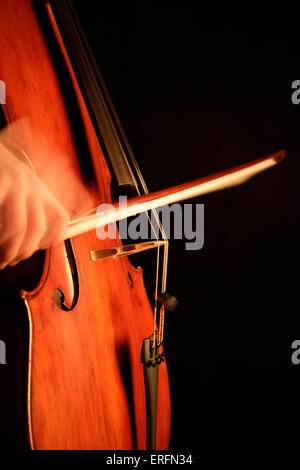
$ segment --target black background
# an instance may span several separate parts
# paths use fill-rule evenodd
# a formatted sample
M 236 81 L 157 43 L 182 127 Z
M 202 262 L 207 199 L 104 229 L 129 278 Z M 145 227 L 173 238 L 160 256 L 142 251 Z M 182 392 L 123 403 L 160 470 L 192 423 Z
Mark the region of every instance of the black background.
M 298 133 L 300 107 L 291 103 L 292 82 L 300 78 L 297 18 L 295 12 L 271 9 L 265 12 L 255 5 L 221 9 L 213 4 L 210 11 L 197 2 L 101 2 L 73 0 L 128 138 L 151 192 L 216 172 L 265 156 L 283 148 L 287 150 L 286 159 L 279 165 L 256 177 L 244 185 L 189 201 L 205 204 L 205 242 L 201 251 L 186 251 L 184 241 L 171 240 L 167 290 L 178 297 L 180 304 L 166 319 L 165 346 L 168 363 L 172 403 L 172 429 L 170 449 L 198 453 L 204 448 L 257 447 L 300 447 L 300 367 L 291 363 L 292 342 L 300 338 L 300 324 L 298 300 L 299 268 L 299 201 L 298 191 L 300 143 Z M 153 289 L 155 256 L 150 252 L 133 259 L 144 267 L 144 277 L 150 293 Z M 14 395 L 17 387 L 1 390 L 7 395 Z M 15 341 L 24 327 L 21 323 L 15 334 Z M 1 435 L 1 443 L 7 434 L 6 427 Z
M 185 251 L 184 241 L 171 241 L 168 280 L 168 290 L 178 298 L 180 305 L 167 317 L 165 347 L 168 360 L 172 400 L 172 422 L 171 449 L 193 449 L 231 447 L 298 447 L 300 442 L 299 417 L 300 366 L 291 363 L 291 343 L 300 337 L 298 297 L 298 239 L 299 122 L 300 108 L 291 103 L 291 82 L 299 77 L 297 24 L 293 22 L 293 13 L 274 9 L 265 13 L 255 6 L 231 10 L 213 6 L 210 11 L 192 2 L 181 4 L 162 2 L 127 2 L 122 6 L 117 2 L 101 3 L 95 13 L 94 2 L 76 2 L 78 12 L 126 133 L 150 190 L 155 191 L 262 157 L 284 148 L 288 151 L 285 161 L 242 186 L 189 201 L 205 204 L 205 243 L 201 251 Z M 145 280 L 151 283 L 150 263 L 145 255 Z

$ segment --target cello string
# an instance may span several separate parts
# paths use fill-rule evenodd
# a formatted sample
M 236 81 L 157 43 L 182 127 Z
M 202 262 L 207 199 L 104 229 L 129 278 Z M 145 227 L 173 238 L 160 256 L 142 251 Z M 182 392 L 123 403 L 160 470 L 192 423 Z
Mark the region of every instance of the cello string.
M 145 194 L 149 194 L 149 191 L 140 169 L 123 128 L 119 119 L 116 110 L 111 102 L 111 108 L 117 123 L 120 132 L 128 152 L 130 158 L 141 186 Z M 162 271 L 162 293 L 165 293 L 166 289 L 167 270 L 168 264 L 168 248 L 164 248 L 164 261 Z M 152 209 L 152 213 L 153 213 L 163 239 L 166 243 L 165 247 L 169 243 L 167 238 L 163 227 L 159 219 L 156 209 Z M 154 227 L 150 220 L 147 212 L 148 219 L 152 228 Z M 136 188 L 139 194 L 140 195 L 139 189 Z M 156 231 L 154 231 L 157 240 Z M 133 180 L 136 182 L 136 179 Z
M 169 247 L 169 243 L 164 244 L 164 257 L 163 261 L 162 280 L 162 293 L 166 293 L 167 274 L 168 254 Z M 160 327 L 159 332 L 160 330 L 159 337 L 159 344 L 162 344 L 163 340 L 164 332 L 165 309 L 164 305 L 163 304 L 160 310 Z
M 154 308 L 153 329 L 153 336 L 152 349 L 154 349 L 156 344 L 157 320 L 157 316 L 158 296 L 158 281 L 159 275 L 158 277 L 159 269 L 159 262 L 160 252 L 159 247 L 158 245 L 157 253 L 156 272 L 155 285 L 155 289 Z
M 144 194 L 149 194 L 149 191 L 140 169 L 133 152 L 124 130 L 109 94 L 106 89 L 106 95 L 110 103 L 111 110 L 114 117 L 120 133 L 122 137 L 124 143 L 126 147 L 132 164 L 135 170 L 137 178 L 133 178 L 136 189 L 140 196 L 140 189 L 139 191 L 137 180 L 138 180 L 143 190 Z M 162 277 L 162 293 L 165 293 L 166 289 L 166 284 L 168 260 L 168 249 L 164 249 L 164 259 Z M 153 213 L 163 239 L 168 246 L 168 240 L 162 225 L 159 219 L 156 209 L 152 209 L 152 213 Z M 147 216 L 151 227 L 153 230 L 153 225 L 149 217 L 149 214 L 147 210 Z M 155 229 L 154 232 L 157 241 L 158 240 L 158 236 Z M 159 262 L 159 253 L 157 256 L 157 262 Z M 156 304 L 157 302 L 157 296 L 156 298 Z
M 167 270 L 168 264 L 168 246 L 169 242 L 168 240 L 162 224 L 160 220 L 156 208 L 152 209 L 159 231 L 165 243 L 162 273 L 161 293 L 166 293 Z M 160 246 L 157 246 L 157 253 L 156 270 L 155 283 L 154 306 L 153 333 L 153 341 L 152 346 L 154 349 L 156 342 L 157 321 L 158 299 L 158 287 L 159 275 L 160 253 Z M 131 161 L 135 169 L 138 179 L 145 194 L 150 194 L 146 184 L 126 136 L 120 123 L 120 130 L 131 159 Z M 158 344 L 161 344 L 163 333 L 162 329 L 164 324 L 164 307 L 160 309 L 160 322 L 158 334 Z M 149 215 L 149 211 L 147 211 L 147 218 L 157 241 L 159 236 Z M 140 194 L 139 189 L 136 184 L 136 189 L 139 196 Z

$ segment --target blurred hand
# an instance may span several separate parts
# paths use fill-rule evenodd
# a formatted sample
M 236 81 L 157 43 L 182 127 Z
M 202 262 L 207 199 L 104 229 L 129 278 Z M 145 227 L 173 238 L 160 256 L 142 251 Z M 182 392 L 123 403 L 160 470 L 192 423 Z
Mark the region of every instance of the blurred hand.
M 36 250 L 45 249 L 62 241 L 70 216 L 49 190 L 43 181 L 39 178 L 10 151 L 0 143 L 0 270 L 9 265 L 13 266 L 23 259 L 28 259 Z

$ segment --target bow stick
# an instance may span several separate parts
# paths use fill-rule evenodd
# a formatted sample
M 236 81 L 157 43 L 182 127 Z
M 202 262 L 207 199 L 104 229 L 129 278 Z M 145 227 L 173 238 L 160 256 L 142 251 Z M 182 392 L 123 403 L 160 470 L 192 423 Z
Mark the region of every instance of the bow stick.
M 72 219 L 68 224 L 64 239 L 67 239 L 97 228 L 138 214 L 152 209 L 217 191 L 239 185 L 244 183 L 257 174 L 281 162 L 285 155 L 285 150 L 281 150 L 269 156 L 220 172 L 186 183 L 175 186 L 167 189 L 129 199 L 126 205 L 120 207 L 117 203 L 113 204 L 112 209 Z

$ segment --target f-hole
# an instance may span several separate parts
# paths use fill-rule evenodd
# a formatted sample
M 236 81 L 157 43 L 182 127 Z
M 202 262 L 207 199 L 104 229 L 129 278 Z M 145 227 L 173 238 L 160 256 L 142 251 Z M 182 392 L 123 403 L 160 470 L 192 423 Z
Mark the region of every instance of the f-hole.
M 76 305 L 78 300 L 79 294 L 79 281 L 77 268 L 75 259 L 74 254 L 70 240 L 65 240 L 65 247 L 70 270 L 72 276 L 73 286 L 73 300 L 70 308 L 64 303 L 65 299 L 65 296 L 62 290 L 58 288 L 54 290 L 53 297 L 55 302 L 57 306 L 61 309 L 65 311 L 71 311 Z

